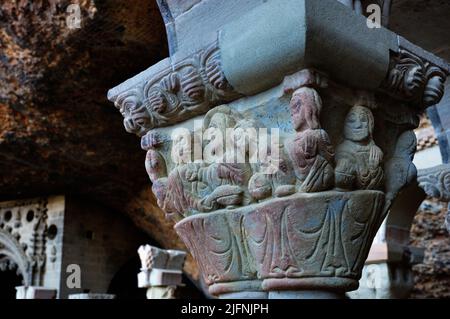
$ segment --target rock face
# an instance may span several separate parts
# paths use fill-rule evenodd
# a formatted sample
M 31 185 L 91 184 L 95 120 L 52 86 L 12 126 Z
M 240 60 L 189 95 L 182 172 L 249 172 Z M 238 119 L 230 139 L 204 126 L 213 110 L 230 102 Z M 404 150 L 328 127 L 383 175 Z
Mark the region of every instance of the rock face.
M 417 0 L 393 0 L 392 5 L 390 21 L 390 29 L 409 39 L 418 45 L 430 51 L 447 60 L 450 60 L 450 48 L 448 40 L 448 33 L 450 29 L 450 21 L 448 18 L 448 12 L 450 12 L 450 2 L 439 0 L 431 0 L 427 1 Z
M 151 15 L 155 6 L 152 1 L 140 1 L 140 5 L 148 9 L 139 11 L 137 5 L 132 13 L 126 4 L 118 1 L 109 5 L 97 5 L 88 1 L 81 1 L 81 29 L 69 29 L 66 24 L 66 8 L 71 1 L 32 1 L 4 2 L 1 6 L 0 33 L 0 74 L 2 81 L 0 92 L 1 115 L 0 142 L 2 161 L 0 169 L 2 175 L 1 192 L 3 196 L 41 192 L 79 191 L 97 197 L 108 198 L 114 202 L 121 201 L 117 195 L 129 187 L 141 187 L 145 183 L 131 163 L 143 156 L 126 136 L 113 128 L 120 125 L 117 115 L 104 106 L 104 93 L 108 86 L 119 81 L 166 52 L 160 44 L 163 31 L 155 33 L 154 28 L 163 28 L 158 14 Z M 124 175 L 135 176 L 134 184 L 122 179 Z M 125 183 L 129 183 L 126 188 L 121 186 Z
M 447 213 L 447 203 L 440 203 L 433 199 L 425 201 L 431 204 L 422 206 L 415 218 L 411 234 L 411 239 L 413 244 L 425 248 L 425 258 L 423 263 L 413 267 L 415 278 L 415 287 L 411 298 L 450 298 L 450 238 L 444 224 L 445 217 Z

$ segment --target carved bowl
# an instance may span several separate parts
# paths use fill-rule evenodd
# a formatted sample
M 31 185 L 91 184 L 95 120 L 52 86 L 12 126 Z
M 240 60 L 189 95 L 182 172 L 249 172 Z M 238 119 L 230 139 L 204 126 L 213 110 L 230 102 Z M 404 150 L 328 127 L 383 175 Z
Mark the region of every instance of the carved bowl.
M 313 194 L 299 193 L 287 197 L 277 198 L 249 206 L 233 209 L 227 209 L 188 217 L 176 224 L 175 228 L 197 261 L 211 294 L 216 295 L 243 291 L 308 290 L 332 289 L 342 292 L 356 289 L 370 246 L 383 218 L 384 193 L 377 191 L 362 191 L 346 192 L 331 191 Z

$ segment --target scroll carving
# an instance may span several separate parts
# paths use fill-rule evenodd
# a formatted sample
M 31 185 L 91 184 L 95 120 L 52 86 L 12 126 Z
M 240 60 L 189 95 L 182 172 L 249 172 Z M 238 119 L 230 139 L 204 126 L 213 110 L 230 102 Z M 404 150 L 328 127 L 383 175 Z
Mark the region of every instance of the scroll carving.
M 228 162 L 229 149 L 215 153 L 217 161 L 174 162 L 168 154 L 184 154 L 186 145 L 192 145 L 194 138 L 170 138 L 157 130 L 150 131 L 142 139 L 142 147 L 147 150 L 146 167 L 160 206 L 176 223 L 176 230 L 196 259 L 212 294 L 220 294 L 244 289 L 263 290 L 309 287 L 319 287 L 325 283 L 345 289 L 355 287 L 373 238 L 396 194 L 415 177 L 416 171 L 412 161 L 417 141 L 410 128 L 415 125 L 413 108 L 397 108 L 405 113 L 398 118 L 391 116 L 391 110 L 378 112 L 378 105 L 369 94 L 352 97 L 353 91 L 340 92 L 341 87 L 316 70 L 303 70 L 285 78 L 283 88 L 287 96 L 285 110 L 290 110 L 291 130 L 277 142 L 271 143 L 267 150 L 267 158 L 276 160 L 277 170 L 267 173 L 268 162 L 252 163 L 248 161 L 252 154 L 252 140 L 242 136 L 230 138 L 226 129 L 262 128 L 256 117 L 243 116 L 228 105 L 217 106 L 203 117 L 201 133 L 207 135 L 212 128 L 216 133 L 212 138 L 200 144 L 204 154 L 216 143 L 242 149 L 247 159 L 243 162 Z M 327 89 L 349 103 L 341 108 L 342 122 L 323 125 L 324 112 L 330 99 Z M 388 125 L 393 130 L 393 140 L 377 145 L 376 129 Z
M 409 101 L 417 104 L 424 108 L 437 104 L 442 99 L 444 92 L 444 87 L 447 75 L 442 69 L 421 58 L 405 49 L 401 49 L 398 53 L 391 53 L 391 60 L 389 73 L 382 87 L 390 94 L 395 97 Z
M 240 96 L 229 84 L 222 70 L 218 43 L 212 43 L 209 47 L 161 72 L 146 83 L 133 88 L 115 97 L 111 98 L 124 117 L 124 125 L 127 132 L 142 136 L 152 129 L 174 124 L 195 116 L 206 113 L 213 106 L 236 99 Z

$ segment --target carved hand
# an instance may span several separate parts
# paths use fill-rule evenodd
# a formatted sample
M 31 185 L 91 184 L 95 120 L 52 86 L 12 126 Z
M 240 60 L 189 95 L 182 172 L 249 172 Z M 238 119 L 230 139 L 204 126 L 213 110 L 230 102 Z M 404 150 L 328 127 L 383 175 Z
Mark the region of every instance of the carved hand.
M 377 168 L 380 164 L 382 159 L 383 154 L 382 153 L 376 146 L 374 146 L 370 148 L 369 159 L 369 167 L 373 169 Z

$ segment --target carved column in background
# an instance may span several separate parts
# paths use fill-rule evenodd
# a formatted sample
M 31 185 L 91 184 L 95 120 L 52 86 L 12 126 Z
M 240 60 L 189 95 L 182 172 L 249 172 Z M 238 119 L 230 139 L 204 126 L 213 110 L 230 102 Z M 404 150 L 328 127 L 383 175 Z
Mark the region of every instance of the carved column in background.
M 419 184 L 424 190 L 428 196 L 432 197 L 444 202 L 450 202 L 450 164 L 444 164 L 432 168 L 421 170 L 418 177 Z M 447 210 L 447 217 L 445 223 L 448 231 L 450 232 L 450 204 Z
M 139 288 L 147 288 L 147 299 L 174 299 L 177 286 L 182 286 L 182 270 L 186 255 L 186 253 L 182 251 L 172 250 L 164 250 L 148 245 L 140 247 L 138 251 L 141 261 L 142 266 L 141 271 L 138 275 L 138 284 Z
M 334 0 L 314 0 L 190 1 L 160 0 L 159 4 L 166 23 L 172 56 L 109 91 L 108 97 L 122 113 L 126 130 L 141 137 L 141 145 L 147 152 L 145 164 L 159 206 L 176 222 L 175 229 L 196 260 L 211 294 L 223 298 L 340 298 L 347 291 L 356 289 L 375 234 L 397 199 L 399 192 L 416 178 L 416 169 L 411 162 L 417 145 L 413 130 L 419 125 L 418 115 L 442 98 L 444 81 L 450 70 L 447 63 L 386 29 L 368 29 L 364 17 Z M 271 133 L 266 159 L 253 162 L 257 140 L 246 136 L 252 129 Z M 230 146 L 245 155 L 247 161 L 237 162 L 231 149 L 219 150 L 217 144 Z M 227 136 L 227 129 L 241 130 L 237 137 Z M 208 161 L 198 154 L 214 154 L 216 161 Z M 270 171 L 267 159 L 271 159 L 277 169 Z

